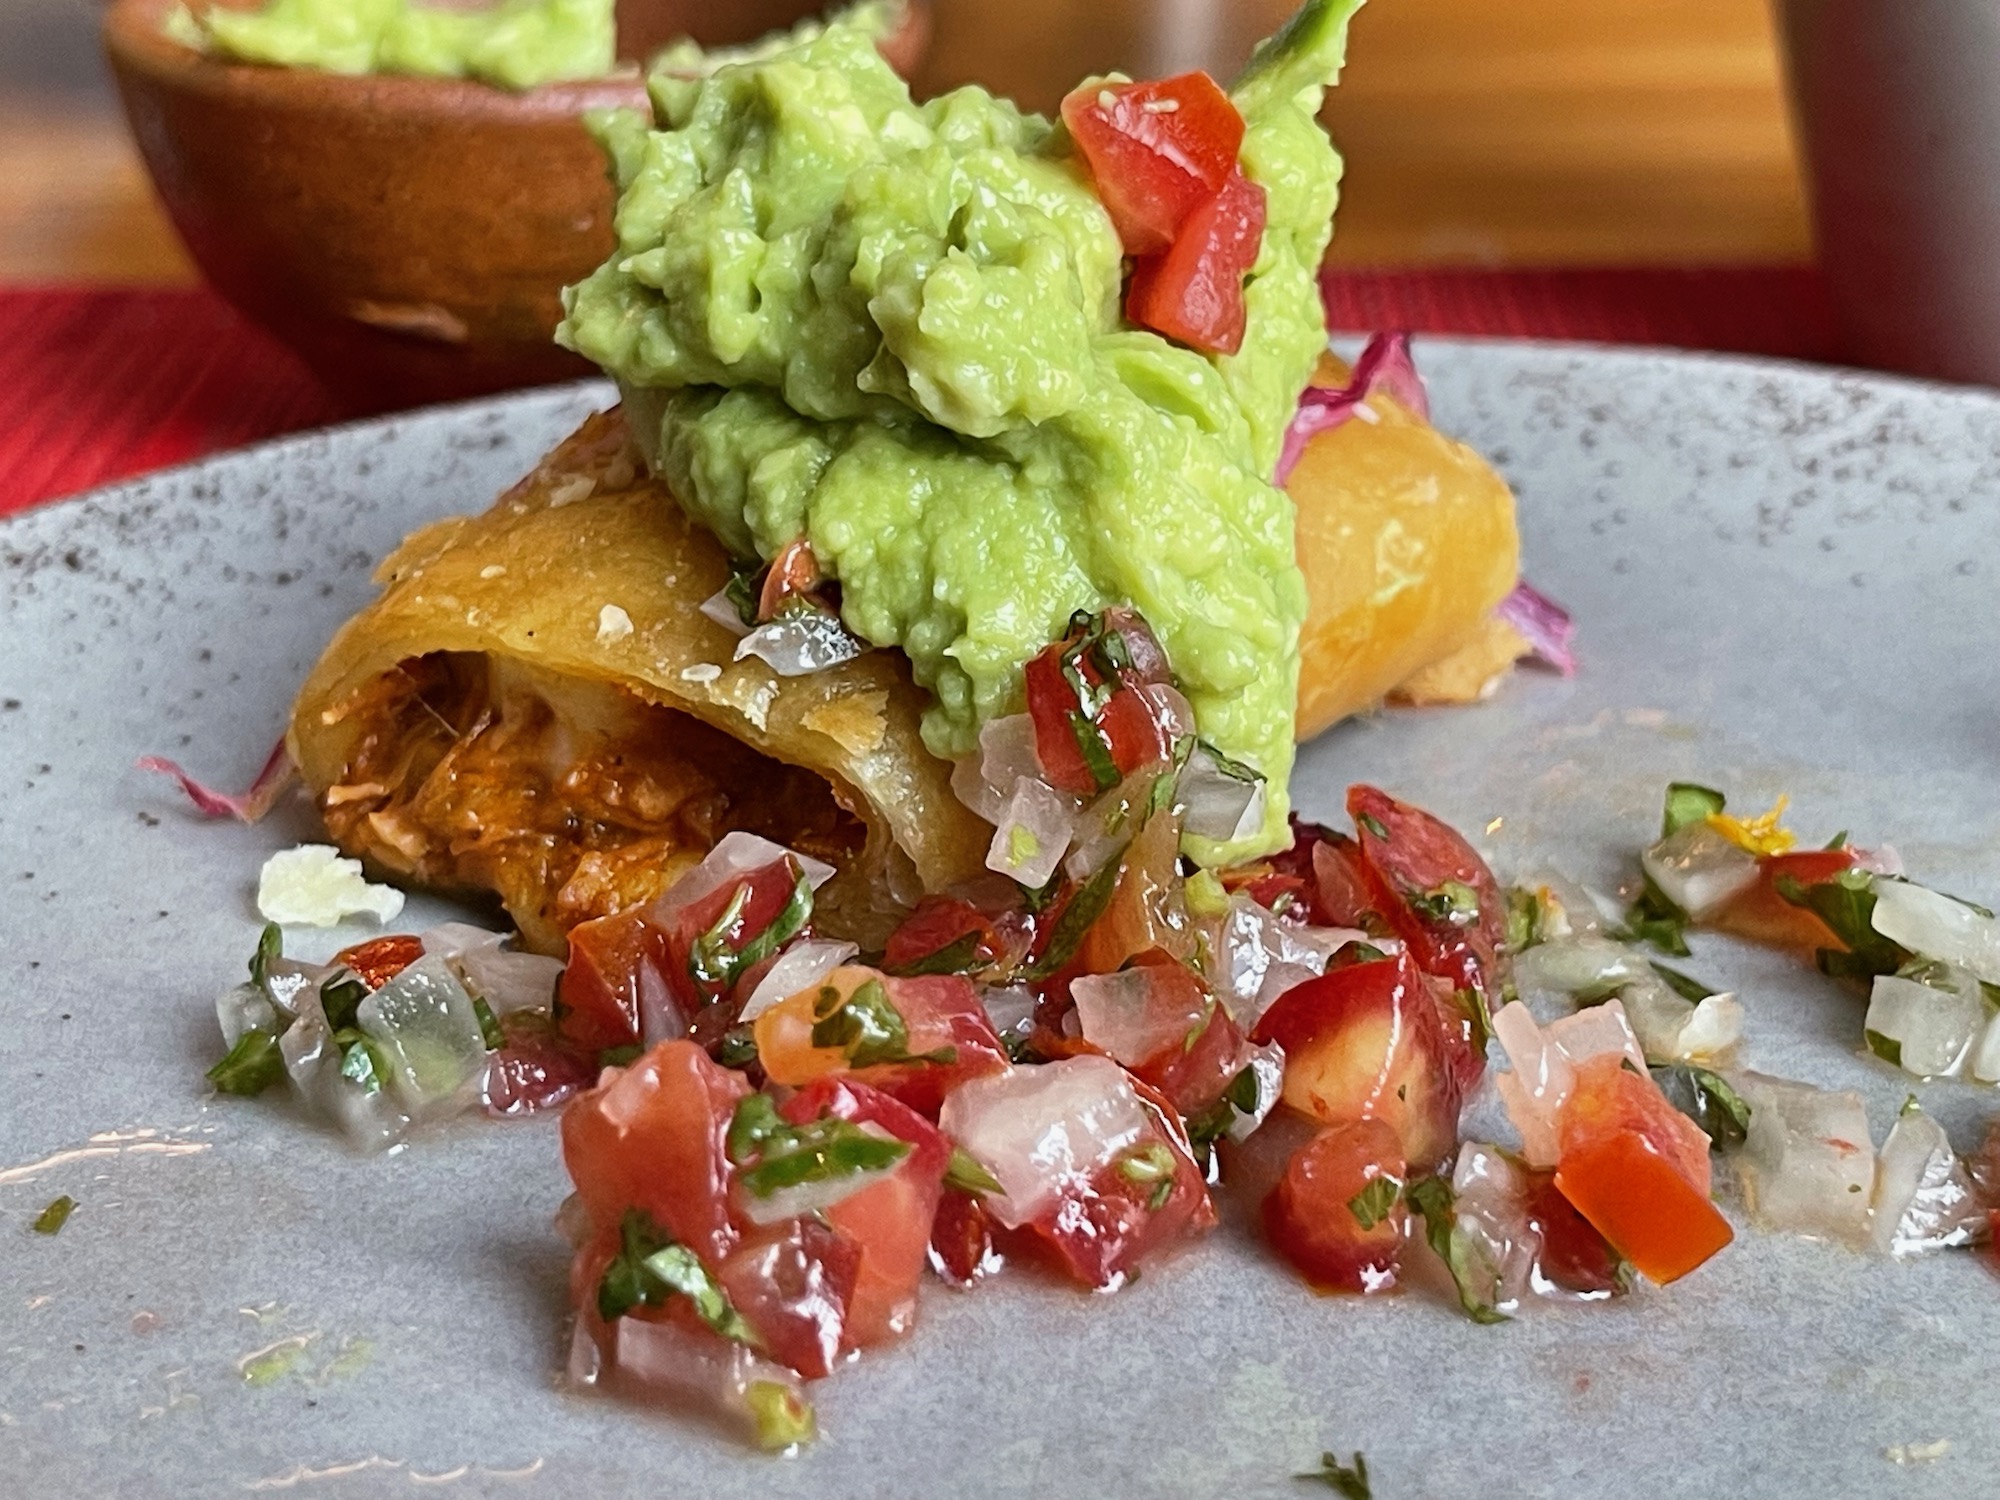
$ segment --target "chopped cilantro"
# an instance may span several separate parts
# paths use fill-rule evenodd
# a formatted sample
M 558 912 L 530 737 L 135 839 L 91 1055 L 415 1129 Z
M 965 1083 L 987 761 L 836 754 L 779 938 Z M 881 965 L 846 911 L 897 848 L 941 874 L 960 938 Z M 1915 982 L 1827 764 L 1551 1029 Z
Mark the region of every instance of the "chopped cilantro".
M 1867 979 L 1879 974 L 1893 974 L 1912 957 L 1907 950 L 1873 930 L 1872 916 L 1875 905 L 1874 874 L 1851 868 L 1833 879 L 1808 886 L 1789 876 L 1781 876 L 1776 882 L 1776 891 L 1785 901 L 1815 913 L 1844 947 L 1818 949 L 1817 958 L 1821 971 L 1835 977 Z
M 711 1057 L 722 1066 L 739 1070 L 747 1068 L 758 1060 L 758 1050 L 752 1025 L 739 1024 L 728 1029 L 711 1047 Z
M 262 929 L 256 948 L 249 961 L 249 976 L 252 983 L 268 990 L 270 967 L 282 957 L 282 929 L 276 922 L 267 922 Z
M 1643 941 L 1669 954 L 1682 957 L 1692 956 L 1685 937 L 1685 931 L 1690 919 L 1687 913 L 1663 893 L 1651 877 L 1646 875 L 1640 897 L 1627 909 L 1625 938 L 1635 941 Z
M 1067 719 L 1074 741 L 1085 766 L 1090 772 L 1098 790 L 1107 791 L 1118 785 L 1121 777 L 1109 743 L 1103 731 L 1091 717 L 1079 710 L 1068 710 Z
M 850 1066 L 858 1068 L 881 1064 L 915 1062 L 956 1063 L 957 1049 L 948 1046 L 919 1056 L 909 1053 L 907 1024 L 880 980 L 870 978 L 844 999 L 837 987 L 824 986 L 814 1008 L 815 1022 L 810 1036 L 813 1047 L 842 1049 Z
M 1709 1070 L 1685 1064 L 1651 1066 L 1650 1074 L 1672 1106 L 1694 1121 L 1709 1137 L 1717 1150 L 1728 1150 L 1741 1145 L 1747 1138 L 1752 1109 L 1724 1079 Z
M 1172 1150 L 1161 1142 L 1155 1141 L 1142 1148 L 1135 1148 L 1120 1159 L 1117 1164 L 1119 1174 L 1135 1184 L 1144 1185 L 1171 1178 L 1176 1170 Z
M 1864 1036 L 1869 1050 L 1882 1059 L 1899 1068 L 1902 1064 L 1902 1042 L 1872 1029 L 1865 1029 Z
M 602 1050 L 599 1054 L 597 1064 L 599 1069 L 628 1067 L 645 1052 L 643 1045 L 636 1042 Z
M 969 1194 L 999 1193 L 1003 1191 L 1002 1185 L 984 1165 L 962 1148 L 954 1147 L 944 1179 L 948 1186 Z
M 358 1020 L 358 1006 L 370 993 L 365 983 L 354 975 L 348 974 L 343 978 L 337 975 L 322 984 L 319 993 L 322 1010 L 329 1030 L 335 1033 L 356 1028 Z
M 740 1169 L 737 1180 L 744 1190 L 760 1198 L 809 1182 L 830 1181 L 859 1173 L 885 1170 L 901 1162 L 911 1149 L 908 1142 L 871 1134 L 852 1122 L 830 1116 L 796 1127 L 782 1119 L 768 1094 L 748 1094 L 734 1112 L 725 1143 L 727 1154 Z
M 1322 1484 L 1342 1495 L 1347 1500 L 1373 1500 L 1365 1457 L 1358 1451 L 1353 1453 L 1351 1466 L 1342 1464 L 1333 1452 L 1322 1453 L 1320 1469 L 1294 1475 L 1297 1480 Z
M 49 1202 L 32 1222 L 31 1229 L 37 1234 L 52 1236 L 59 1234 L 68 1221 L 76 1206 L 75 1200 L 66 1193 Z
M 702 1321 L 722 1337 L 753 1347 L 759 1347 L 757 1336 L 732 1305 L 726 1293 L 692 1250 L 666 1236 L 641 1209 L 627 1210 L 620 1227 L 621 1251 L 604 1272 L 597 1293 L 598 1314 L 609 1323 L 640 1307 L 659 1308 L 676 1294 L 687 1297 Z
M 1023 972 L 1021 977 L 1030 980 L 1049 978 L 1062 970 L 1073 959 L 1085 936 L 1108 906 L 1115 891 L 1122 862 L 1122 855 L 1111 859 L 1074 892 L 1057 917 L 1044 950 Z
M 1549 912 L 1540 892 L 1523 887 L 1512 887 L 1506 892 L 1507 909 L 1505 926 L 1504 945 L 1509 954 L 1518 954 L 1545 941 Z
M 696 939 L 689 952 L 688 971 L 697 986 L 720 990 L 729 987 L 744 971 L 772 955 L 806 926 L 813 912 L 813 890 L 809 879 L 795 863 L 788 860 L 793 876 L 793 889 L 784 907 L 762 931 L 745 941 L 737 930 L 751 895 L 751 883 L 747 880 L 740 882 L 716 922 Z
M 1378 819 L 1371 814 L 1363 813 L 1357 819 L 1358 825 L 1376 838 L 1385 842 L 1391 841 L 1388 828 Z
M 1838 851 L 1845 848 L 1848 842 L 1849 834 L 1847 830 L 1843 829 L 1835 834 L 1823 847 L 1827 851 Z
M 500 1051 L 506 1044 L 505 1034 L 491 1007 L 483 996 L 474 996 L 473 1007 L 479 1023 L 483 1041 L 488 1051 Z
M 1407 897 L 1410 905 L 1419 913 L 1435 922 L 1458 926 L 1467 926 L 1477 921 L 1480 915 L 1479 894 L 1470 886 L 1457 880 L 1447 880 L 1434 889 Z
M 972 973 L 986 967 L 981 949 L 982 935 L 977 929 L 965 933 L 951 942 L 913 962 L 896 967 L 890 972 L 903 977 L 934 975 L 960 975 Z
M 1410 1184 L 1405 1190 L 1405 1201 L 1425 1219 L 1426 1241 L 1447 1267 L 1457 1289 L 1462 1308 L 1477 1324 L 1494 1324 L 1509 1320 L 1494 1304 L 1491 1296 L 1497 1289 L 1497 1279 L 1489 1269 L 1482 1278 L 1472 1265 L 1474 1249 L 1469 1235 L 1458 1226 L 1454 1194 L 1448 1182 L 1435 1176 Z M 1483 1292 L 1478 1282 L 1486 1282 Z
M 1661 837 L 1669 837 L 1694 824 L 1700 823 L 1723 812 L 1726 804 L 1724 794 L 1711 788 L 1691 783 L 1670 783 L 1666 793 L 1663 815 Z
M 371 1096 L 381 1092 L 386 1083 L 388 1070 L 371 1039 L 357 1028 L 348 1027 L 334 1033 L 332 1039 L 341 1056 L 340 1074 L 342 1078 L 359 1086 L 363 1093 Z
M 209 1069 L 205 1075 L 218 1092 L 241 1097 L 254 1097 L 284 1077 L 284 1063 L 277 1035 L 260 1028 L 253 1028 L 242 1033 L 224 1058 Z
M 731 564 L 731 577 L 723 592 L 745 626 L 752 627 L 757 625 L 761 591 L 758 580 L 763 570 L 761 563 Z
M 1363 1230 L 1371 1230 L 1385 1219 L 1400 1196 L 1402 1184 L 1395 1177 L 1384 1175 L 1373 1179 L 1348 1201 L 1348 1209 Z

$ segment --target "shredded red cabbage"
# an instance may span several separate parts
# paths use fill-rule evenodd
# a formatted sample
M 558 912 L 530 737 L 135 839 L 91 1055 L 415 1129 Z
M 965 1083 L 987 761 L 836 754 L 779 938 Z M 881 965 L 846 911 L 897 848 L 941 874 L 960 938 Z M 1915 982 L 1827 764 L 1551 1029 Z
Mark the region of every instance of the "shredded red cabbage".
M 1378 333 L 1369 342 L 1353 368 L 1349 385 L 1339 389 L 1310 387 L 1302 394 L 1299 409 L 1287 430 L 1276 478 L 1281 485 L 1289 476 L 1311 437 L 1344 424 L 1370 395 L 1380 393 L 1396 400 L 1427 421 L 1429 412 L 1427 392 L 1411 357 L 1411 336 L 1406 332 Z
M 203 815 L 213 818 L 232 817 L 254 824 L 267 813 L 292 782 L 296 774 L 282 738 L 250 786 L 240 794 L 231 795 L 217 791 L 196 780 L 174 761 L 154 756 L 143 757 L 136 763 L 140 769 L 162 773 L 175 778 L 188 798 Z
M 1574 675 L 1578 665 L 1572 649 L 1574 623 L 1565 609 L 1524 581 L 1497 608 L 1497 614 L 1522 635 L 1532 647 L 1532 658 L 1552 668 L 1565 677 Z

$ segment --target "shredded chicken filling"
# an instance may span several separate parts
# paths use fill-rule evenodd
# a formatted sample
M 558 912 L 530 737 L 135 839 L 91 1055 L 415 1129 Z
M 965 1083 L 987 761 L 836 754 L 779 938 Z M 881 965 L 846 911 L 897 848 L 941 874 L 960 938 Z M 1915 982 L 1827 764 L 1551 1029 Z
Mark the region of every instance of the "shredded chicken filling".
M 834 864 L 844 864 L 863 846 L 865 829 L 822 776 L 766 758 L 684 713 L 647 703 L 616 686 L 554 678 L 518 664 L 469 654 L 441 653 L 415 658 L 373 681 L 336 712 L 358 723 L 347 772 L 321 799 L 326 824 L 340 846 L 398 877 L 435 887 L 496 895 L 534 948 L 561 954 L 568 928 L 657 896 L 731 830 L 752 831 Z

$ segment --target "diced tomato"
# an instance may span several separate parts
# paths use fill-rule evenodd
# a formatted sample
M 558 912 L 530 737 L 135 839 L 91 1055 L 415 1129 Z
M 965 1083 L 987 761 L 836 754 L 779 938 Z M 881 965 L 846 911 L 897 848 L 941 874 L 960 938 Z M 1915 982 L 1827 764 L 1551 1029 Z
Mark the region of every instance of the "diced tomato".
M 700 1047 L 685 1040 L 664 1042 L 569 1103 L 562 1118 L 564 1162 L 597 1230 L 616 1229 L 629 1209 L 641 1209 L 673 1239 L 690 1247 L 710 1268 L 720 1266 L 740 1238 L 727 1202 L 731 1168 L 725 1152 L 726 1133 L 738 1102 L 751 1091 L 741 1075 L 716 1065 Z
M 1625 1259 L 1655 1283 L 1665 1284 L 1691 1272 L 1733 1239 L 1732 1229 L 1710 1200 L 1709 1138 L 1670 1104 L 1650 1077 L 1629 1067 L 1621 1056 L 1591 1057 L 1576 1068 L 1576 1086 L 1564 1104 L 1560 1124 L 1560 1153 L 1554 1181 L 1559 1190 Z
M 1381 891 L 1379 880 L 1373 880 L 1358 843 L 1347 835 L 1319 829 L 1320 836 L 1312 842 L 1311 857 L 1317 920 L 1322 924 L 1384 934 L 1390 930 L 1382 907 L 1388 904 Z
M 757 1333 L 765 1353 L 809 1379 L 828 1375 L 841 1353 L 863 1262 L 859 1245 L 830 1225 L 807 1215 L 774 1225 L 747 1229 L 744 1240 L 716 1271 L 717 1279 L 735 1309 Z
M 1522 1169 L 1526 1184 L 1523 1207 L 1530 1226 L 1542 1240 L 1537 1268 L 1549 1283 L 1572 1294 L 1598 1295 L 1622 1291 L 1617 1253 L 1557 1188 L 1552 1172 Z
M 1203 1177 L 1170 1104 L 1144 1082 L 1132 1081 L 1151 1119 L 1151 1128 L 1111 1162 L 1098 1169 L 1086 1182 L 1070 1184 L 1050 1208 L 1025 1226 L 1063 1272 L 1084 1285 L 1105 1290 L 1121 1285 L 1150 1253 L 1214 1226 L 1217 1217 Z
M 1098 191 L 1128 254 L 1152 253 L 1169 248 L 1192 213 L 1221 190 L 1235 168 L 1246 124 L 1220 85 L 1202 71 L 1164 80 L 1079 87 L 1062 102 L 1062 116 L 1092 172 Z
M 1309 921 L 1312 897 L 1311 882 L 1304 877 L 1276 871 L 1266 863 L 1225 872 L 1220 878 L 1224 889 L 1232 893 L 1242 893 L 1277 916 L 1295 921 Z
M 836 1075 L 857 1079 L 934 1119 L 947 1092 L 968 1079 L 1005 1070 L 1009 1060 L 975 987 L 969 980 L 951 974 L 898 979 L 855 964 L 836 969 L 818 988 L 779 1002 L 758 1016 L 753 1024 L 761 1065 L 772 1082 L 793 1086 Z M 906 1030 L 905 1059 L 858 1064 L 854 1047 L 814 1046 L 811 1034 L 824 1018 L 816 1014 L 828 989 L 848 1002 L 873 981 Z
M 932 1268 L 943 1280 L 964 1288 L 1000 1268 L 1002 1258 L 995 1247 L 992 1221 L 978 1196 L 947 1187 L 943 1195 L 931 1231 L 929 1258 Z
M 1369 1293 L 1385 1290 L 1396 1283 L 1402 1244 L 1408 1228 L 1408 1210 L 1400 1195 L 1406 1167 L 1396 1132 L 1380 1120 L 1367 1119 L 1322 1130 L 1293 1156 L 1277 1186 L 1263 1202 L 1262 1213 L 1266 1237 L 1311 1283 L 1320 1289 Z
M 1215 1104 L 1250 1060 L 1252 1049 L 1228 1010 L 1219 1004 L 1192 970 L 1156 948 L 1133 959 L 1133 968 L 1145 967 L 1154 984 L 1147 1005 L 1161 1016 L 1176 1018 L 1177 1029 L 1159 1047 L 1129 1065 L 1132 1073 L 1159 1091 L 1182 1117 L 1193 1116 Z M 1177 1018 L 1196 1017 L 1192 1027 Z
M 810 890 L 797 863 L 788 855 L 726 883 L 699 899 L 667 911 L 663 900 L 646 909 L 649 921 L 664 928 L 668 957 L 667 976 L 690 1026 L 701 1011 L 725 998 L 759 948 L 772 946 L 772 937 L 791 938 L 804 929 L 794 918 L 801 904 L 810 912 Z
M 1818 948 L 1844 949 L 1845 945 L 1813 911 L 1790 903 L 1779 892 L 1780 881 L 1809 887 L 1833 881 L 1857 863 L 1861 852 L 1849 847 L 1833 850 L 1808 850 L 1760 858 L 1757 881 L 1728 903 L 1712 920 L 1715 926 L 1755 942 L 1793 949 L 1810 958 Z
M 351 969 L 370 990 L 378 989 L 424 955 L 422 938 L 414 935 L 392 934 L 378 937 L 344 949 L 335 956 L 334 963 Z
M 772 561 L 766 573 L 758 602 L 758 620 L 772 619 L 787 599 L 811 594 L 821 581 L 821 573 L 814 553 L 805 538 L 799 538 L 782 549 Z
M 1449 1059 L 1447 1042 L 1425 980 L 1404 952 L 1391 957 L 1333 969 L 1286 992 L 1262 1015 L 1251 1037 L 1256 1043 L 1279 1042 L 1286 1055 L 1283 1100 L 1293 1108 L 1331 1125 L 1378 1118 L 1395 1129 L 1412 1170 L 1420 1174 L 1440 1168 L 1455 1152 L 1462 1095 Z
M 645 907 L 637 907 L 580 924 L 569 931 L 569 959 L 558 986 L 558 1026 L 563 1039 L 589 1056 L 642 1042 L 644 1016 L 676 1014 L 680 1010 L 667 977 L 669 961 L 663 934 L 647 920 Z
M 890 937 L 884 949 L 882 967 L 892 975 L 931 973 L 973 974 L 998 962 L 1004 951 L 1003 942 L 988 915 L 965 900 L 947 897 L 927 897 Z
M 1080 617 L 1062 641 L 1053 643 L 1029 662 L 1025 670 L 1026 701 L 1035 729 L 1037 755 L 1050 785 L 1081 797 L 1106 791 L 1137 769 L 1167 761 L 1170 748 L 1155 705 L 1138 690 L 1164 669 L 1164 656 L 1148 629 L 1127 611 L 1118 616 L 1109 611 L 1086 622 Z
M 842 1346 L 863 1348 L 907 1332 L 914 1319 L 918 1286 L 926 1264 L 931 1234 L 952 1149 L 946 1138 L 927 1120 L 877 1089 L 845 1079 L 821 1079 L 807 1086 L 779 1107 L 781 1115 L 795 1125 L 830 1116 L 852 1122 L 871 1124 L 912 1145 L 912 1151 L 886 1176 L 822 1211 L 828 1223 L 859 1248 L 859 1260 Z
M 1500 987 L 1500 951 L 1505 931 L 1505 899 L 1487 864 L 1456 831 L 1430 814 L 1365 785 L 1350 787 L 1347 806 L 1355 820 L 1364 869 L 1376 886 L 1382 911 L 1423 971 L 1448 982 L 1449 991 L 1441 996 L 1440 1015 L 1453 1045 L 1453 1058 L 1462 1091 L 1475 1086 L 1484 1066 L 1484 1040 L 1474 1020 L 1479 1006 L 1492 1007 Z
M 515 1012 L 500 1019 L 505 1044 L 489 1056 L 482 1093 L 485 1112 L 496 1117 L 523 1117 L 561 1104 L 592 1086 L 600 1072 L 595 1053 L 586 1056 L 563 1044 L 547 1018 L 536 1012 Z
M 1248 318 L 1242 282 L 1259 257 L 1266 221 L 1266 191 L 1237 170 L 1218 193 L 1191 213 L 1171 249 L 1136 260 L 1126 296 L 1126 316 L 1133 322 L 1198 350 L 1234 354 L 1240 350 Z

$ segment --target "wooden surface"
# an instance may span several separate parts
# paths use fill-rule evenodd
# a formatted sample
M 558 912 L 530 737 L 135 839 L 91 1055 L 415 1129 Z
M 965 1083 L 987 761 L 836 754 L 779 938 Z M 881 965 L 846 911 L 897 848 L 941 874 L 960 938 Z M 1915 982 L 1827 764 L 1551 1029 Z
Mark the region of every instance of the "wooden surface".
M 1356 21 L 1348 72 L 1326 115 L 1350 165 L 1334 259 L 1350 264 L 1567 264 L 1777 262 L 1804 258 L 1808 243 L 1765 0 L 1374 0 Z M 0 279 L 183 283 L 194 275 L 157 208 L 116 113 L 71 95 L 0 100 Z M 932 90 L 977 79 L 1046 109 L 1082 72 L 1116 67 L 1157 74 L 1205 64 L 1225 74 L 1290 7 L 1288 0 L 937 0 L 937 42 L 921 83 Z

